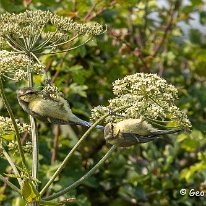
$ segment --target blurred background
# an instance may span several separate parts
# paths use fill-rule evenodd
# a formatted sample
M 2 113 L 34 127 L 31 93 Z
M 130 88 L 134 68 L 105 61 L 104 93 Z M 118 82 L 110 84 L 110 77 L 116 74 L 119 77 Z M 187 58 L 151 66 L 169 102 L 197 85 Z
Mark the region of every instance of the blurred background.
M 17 13 L 22 12 L 27 9 L 36 10 L 49 10 L 59 15 L 70 17 L 79 22 L 95 21 L 108 26 L 108 31 L 87 44 L 73 51 L 56 55 L 41 56 L 41 62 L 45 64 L 53 83 L 64 93 L 71 106 L 74 113 L 83 119 L 89 120 L 91 108 L 100 105 L 107 105 L 108 99 L 112 98 L 112 82 L 127 75 L 139 72 L 156 73 L 164 78 L 178 89 L 179 95 L 178 106 L 187 113 L 193 127 L 190 134 L 171 135 L 165 138 L 161 138 L 152 142 L 124 149 L 120 149 L 90 178 L 76 189 L 63 197 L 75 197 L 78 201 L 67 205 L 90 206 L 122 206 L 137 205 L 141 206 L 172 205 L 192 206 L 197 205 L 206 205 L 206 138 L 206 26 L 206 1 L 200 0 L 110 0 L 0 0 L 0 14 L 6 11 Z M 86 128 L 75 126 L 57 126 L 38 122 L 40 149 L 40 179 L 43 185 L 49 180 L 51 176 L 68 152 L 86 130 Z M 102 132 L 95 130 L 80 147 L 54 184 L 50 188 L 47 195 L 69 185 L 79 178 L 95 164 L 106 152 L 110 146 L 105 143 Z M 16 89 L 25 86 L 23 82 L 15 83 L 11 81 L 4 81 L 5 91 L 17 117 L 29 123 L 28 116 L 23 112 L 16 100 Z M 21 199 L 5 185 L 0 182 L 0 206 L 20 206 L 24 205 Z M 11 169 L 5 160 L 0 159 L 0 173 L 10 173 Z M 192 197 L 187 194 L 192 189 L 205 192 L 205 197 Z M 44 84 L 40 76 L 35 76 L 36 88 L 41 89 Z M 7 116 L 8 115 L 0 100 L 0 115 Z M 30 141 L 30 137 L 27 133 L 22 136 L 22 143 Z M 180 195 L 180 189 L 188 189 L 185 196 Z M 15 155 L 16 161 L 18 161 L 18 155 Z

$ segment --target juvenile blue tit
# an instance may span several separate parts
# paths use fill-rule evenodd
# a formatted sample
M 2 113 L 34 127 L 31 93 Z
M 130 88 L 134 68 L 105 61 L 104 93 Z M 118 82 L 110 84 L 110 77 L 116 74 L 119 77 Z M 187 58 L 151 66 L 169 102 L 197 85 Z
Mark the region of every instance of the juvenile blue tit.
M 160 135 L 169 134 L 175 133 L 181 131 L 181 129 L 161 130 L 155 128 L 144 120 L 142 119 L 126 119 L 117 123 L 109 123 L 105 126 L 104 131 L 104 137 L 107 142 L 113 145 L 115 145 L 119 147 L 128 147 L 136 144 L 145 143 L 151 141 L 155 139 Z
M 54 124 L 66 125 L 67 124 L 75 124 L 90 127 L 91 125 L 92 124 L 79 118 L 73 114 L 70 108 L 69 104 L 63 97 L 59 96 L 52 98 L 51 96 L 47 95 L 42 95 L 42 93 L 38 91 L 36 91 L 32 88 L 28 87 L 17 91 L 17 98 L 19 103 L 25 112 L 26 112 L 35 118 L 40 120 L 44 122 L 48 122 Z M 95 127 L 98 128 L 103 129 L 103 126 L 99 125 Z

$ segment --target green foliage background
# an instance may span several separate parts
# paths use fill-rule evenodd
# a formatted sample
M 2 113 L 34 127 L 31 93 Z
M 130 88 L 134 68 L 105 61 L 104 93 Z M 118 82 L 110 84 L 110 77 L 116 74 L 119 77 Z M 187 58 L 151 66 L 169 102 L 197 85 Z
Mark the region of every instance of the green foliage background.
M 153 142 L 126 149 L 120 149 L 91 177 L 85 183 L 65 196 L 68 197 L 76 197 L 77 201 L 71 205 L 85 206 L 96 205 L 122 206 L 133 205 L 206 205 L 205 197 L 190 197 L 187 193 L 184 197 L 179 194 L 180 189 L 184 188 L 188 191 L 193 188 L 197 191 L 204 191 L 206 197 L 206 127 L 205 123 L 206 115 L 206 54 L 205 33 L 195 28 L 194 24 L 206 25 L 206 12 L 203 8 L 204 4 L 203 0 L 189 0 L 185 5 L 182 1 L 167 0 L 162 6 L 153 0 L 114 0 L 110 1 L 102 0 L 0 0 L 0 12 L 20 12 L 30 9 L 50 10 L 60 15 L 69 16 L 78 21 L 95 21 L 108 25 L 108 32 L 98 37 L 86 45 L 67 54 L 49 55 L 41 58 L 42 62 L 46 65 L 54 84 L 63 92 L 70 103 L 74 113 L 83 119 L 89 120 L 91 108 L 98 105 L 106 105 L 108 99 L 112 97 L 112 82 L 117 79 L 138 72 L 157 73 L 178 88 L 180 101 L 176 104 L 186 111 L 193 125 L 191 134 L 170 135 L 170 138 L 159 139 Z M 60 127 L 39 122 L 40 160 L 40 179 L 44 185 L 49 179 L 61 161 L 86 129 L 81 127 L 71 126 L 64 126 Z M 80 177 L 99 160 L 108 149 L 101 131 L 94 131 L 79 149 L 51 188 L 47 195 L 69 185 Z M 15 112 L 16 116 L 28 122 L 28 118 L 17 103 L 15 92 L 17 88 L 25 86 L 21 83 L 8 82 L 4 82 L 7 96 Z M 0 182 L 0 205 L 9 206 L 19 206 L 24 205 L 19 197 Z M 5 160 L 1 159 L 0 168 L 0 173 L 9 172 L 10 168 Z M 36 87 L 42 87 L 40 76 L 35 76 Z M 0 114 L 6 116 L 8 115 L 1 102 L 0 105 Z M 57 153 L 52 161 L 54 153 L 55 143 L 57 143 Z M 193 20 L 194 12 L 198 16 L 196 24 Z M 24 134 L 24 139 L 29 140 L 29 136 Z M 186 35 L 182 30 L 187 27 Z M 15 155 L 17 162 L 19 156 Z M 16 179 L 11 181 L 16 183 Z

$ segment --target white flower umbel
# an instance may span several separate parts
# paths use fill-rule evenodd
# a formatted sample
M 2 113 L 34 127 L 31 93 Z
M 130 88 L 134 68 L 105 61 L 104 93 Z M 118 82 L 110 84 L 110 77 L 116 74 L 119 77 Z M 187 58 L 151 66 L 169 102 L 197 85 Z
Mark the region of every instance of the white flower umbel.
M 103 26 L 97 23 L 80 23 L 74 22 L 71 18 L 67 17 L 59 16 L 48 11 L 30 11 L 28 10 L 22 13 L 16 14 L 5 13 L 0 15 L 0 27 L 2 28 L 0 32 L 0 45 L 5 45 L 6 43 L 9 47 L 18 52 L 32 53 L 36 55 L 41 53 L 45 50 L 47 50 L 47 53 L 55 52 L 56 48 L 65 44 L 68 43 L 74 42 L 74 48 L 83 44 L 90 40 L 92 36 L 98 35 L 102 33 L 104 29 Z M 81 43 L 80 38 L 85 35 L 87 40 L 86 40 Z
M 114 98 L 109 100 L 109 104 L 107 107 L 101 106 L 95 107 L 92 111 L 92 115 L 91 119 L 94 121 L 96 120 L 106 113 L 111 112 L 112 115 L 105 119 L 106 124 L 111 121 L 116 123 L 125 119 L 136 119 L 141 118 L 145 119 L 151 123 L 161 127 L 180 127 L 186 129 L 190 128 L 191 124 L 187 117 L 187 115 L 174 104 L 178 97 L 177 95 L 178 91 L 174 86 L 167 83 L 166 81 L 155 74 L 136 73 L 136 74 L 126 76 L 122 79 L 116 80 L 113 84 L 113 92 L 115 96 Z M 124 106 L 129 106 L 125 109 L 115 114 L 111 111 Z
M 22 54 L 16 54 L 12 52 L 9 52 L 5 50 L 0 50 L 0 76 L 5 76 L 16 81 L 17 81 L 28 78 L 27 77 L 27 67 L 30 62 L 29 58 L 26 55 Z M 43 66 L 40 65 L 35 63 L 31 63 L 31 70 L 35 73 L 40 74 L 38 73 L 43 73 Z

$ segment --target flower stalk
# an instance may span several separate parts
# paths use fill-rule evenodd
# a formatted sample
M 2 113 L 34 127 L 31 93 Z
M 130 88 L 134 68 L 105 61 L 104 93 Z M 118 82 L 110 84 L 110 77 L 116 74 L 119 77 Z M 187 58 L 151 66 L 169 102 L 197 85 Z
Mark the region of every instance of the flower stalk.
M 111 156 L 112 152 L 117 148 L 114 144 L 110 149 L 101 159 L 98 163 L 83 176 L 75 182 L 69 186 L 62 190 L 52 195 L 42 199 L 49 201 L 47 200 L 52 200 L 61 196 L 73 189 L 74 189 L 87 179 L 89 177 L 94 174 L 95 171 L 104 163 L 106 159 Z
M 32 144 L 32 176 L 34 179 L 38 179 L 39 155 L 38 137 L 38 132 L 35 119 L 30 115 L 29 117 L 30 119 L 31 132 Z M 31 69 L 31 54 L 29 54 L 30 62 L 29 60 L 28 68 L 27 73 L 28 71 L 28 81 L 29 87 L 33 87 L 34 85 L 33 79 L 33 75 Z M 32 205 L 33 206 L 37 206 L 39 205 L 38 202 L 33 202 L 35 203 L 31 203 Z M 34 186 L 36 190 L 38 189 L 37 185 L 34 185 Z

